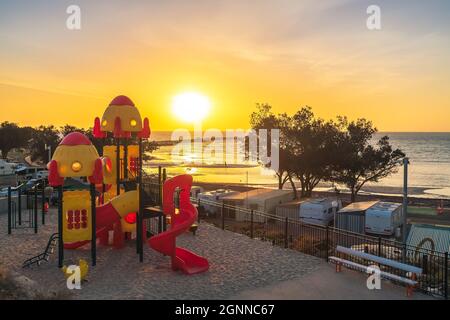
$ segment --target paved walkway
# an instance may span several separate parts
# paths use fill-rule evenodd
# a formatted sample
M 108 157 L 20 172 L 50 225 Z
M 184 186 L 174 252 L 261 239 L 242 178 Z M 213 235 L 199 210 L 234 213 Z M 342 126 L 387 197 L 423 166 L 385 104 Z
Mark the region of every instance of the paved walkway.
M 334 265 L 323 263 L 318 269 L 294 280 L 285 281 L 251 290 L 243 291 L 237 295 L 232 296 L 231 299 L 247 299 L 252 300 L 256 299 L 303 300 L 383 300 L 422 299 L 434 299 L 433 297 L 416 292 L 412 297 L 406 297 L 406 290 L 404 287 L 382 280 L 380 290 L 369 290 L 366 286 L 367 275 L 356 271 L 345 269 L 340 273 L 336 273 Z

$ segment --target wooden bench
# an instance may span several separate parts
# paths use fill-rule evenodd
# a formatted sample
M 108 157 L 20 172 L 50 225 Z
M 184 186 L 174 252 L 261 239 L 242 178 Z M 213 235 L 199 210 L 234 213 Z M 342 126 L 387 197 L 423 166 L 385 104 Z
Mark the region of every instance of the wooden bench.
M 385 258 L 363 252 L 340 246 L 336 246 L 336 252 L 368 261 L 381 265 L 388 266 L 400 270 L 405 271 L 409 277 L 404 277 L 380 270 L 380 277 L 386 279 L 395 281 L 406 284 L 406 292 L 407 296 L 411 296 L 415 287 L 418 285 L 417 276 L 418 275 L 422 274 L 422 269 L 418 267 L 413 266 Z M 340 272 L 343 265 L 344 266 L 368 273 L 372 273 L 373 269 L 367 266 L 349 260 L 334 256 L 329 257 L 329 261 L 336 264 L 336 272 Z

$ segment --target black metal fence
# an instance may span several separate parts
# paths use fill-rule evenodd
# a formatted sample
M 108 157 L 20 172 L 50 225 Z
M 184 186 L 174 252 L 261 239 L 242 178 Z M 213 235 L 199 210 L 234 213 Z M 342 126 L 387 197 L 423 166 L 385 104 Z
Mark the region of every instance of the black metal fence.
M 222 202 L 196 199 L 192 197 L 192 202 L 198 205 L 199 218 L 213 224 L 222 229 L 246 235 L 251 238 L 269 242 L 274 245 L 299 251 L 303 253 L 327 260 L 329 256 L 337 255 L 336 249 L 338 245 L 361 251 L 381 257 L 419 267 L 423 269 L 423 274 L 418 276 L 418 285 L 417 289 L 423 292 L 448 299 L 449 279 L 449 254 L 408 245 L 393 240 L 356 233 L 336 228 L 304 223 L 298 220 L 227 204 Z M 144 194 L 156 205 L 161 205 L 162 199 L 162 183 L 144 183 Z M 407 276 L 404 271 L 387 266 L 380 266 L 380 270 L 400 276 Z M 155 233 L 161 232 L 160 222 L 151 218 L 147 227 Z M 346 259 L 367 266 L 375 263 L 357 257 L 347 256 Z
M 335 250 L 338 245 L 422 268 L 424 273 L 418 276 L 418 285 L 417 289 L 423 292 L 448 299 L 449 267 L 449 257 L 448 252 L 445 253 L 407 245 L 393 240 L 356 233 L 331 227 L 303 223 L 299 220 L 282 217 L 258 211 L 226 204 L 220 202 L 192 199 L 199 207 L 199 217 L 223 229 L 247 235 L 252 238 L 268 241 L 274 245 L 299 251 L 303 253 L 324 259 L 328 261 L 328 257 L 337 254 Z M 387 266 L 380 266 L 380 270 L 401 276 L 406 276 L 404 271 Z M 354 257 L 347 256 L 346 259 L 367 266 L 373 264 L 373 262 Z
M 41 211 L 41 215 L 42 225 L 45 225 L 45 204 L 46 200 L 45 195 L 45 181 L 43 180 L 38 182 L 29 189 L 26 189 L 26 184 L 22 184 L 16 187 L 8 187 L 8 234 L 11 234 L 13 229 L 24 229 L 29 228 L 34 229 L 34 233 L 38 233 L 38 212 Z

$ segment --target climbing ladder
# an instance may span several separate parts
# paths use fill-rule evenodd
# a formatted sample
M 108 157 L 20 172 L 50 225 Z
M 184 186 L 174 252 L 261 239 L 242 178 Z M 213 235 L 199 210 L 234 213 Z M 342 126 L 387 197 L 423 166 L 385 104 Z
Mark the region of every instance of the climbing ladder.
M 40 265 L 42 261 L 49 261 L 50 254 L 53 254 L 57 245 L 59 237 L 58 233 L 54 233 L 50 237 L 45 250 L 44 252 L 38 255 L 28 259 L 23 263 L 22 268 L 28 267 L 34 264 Z

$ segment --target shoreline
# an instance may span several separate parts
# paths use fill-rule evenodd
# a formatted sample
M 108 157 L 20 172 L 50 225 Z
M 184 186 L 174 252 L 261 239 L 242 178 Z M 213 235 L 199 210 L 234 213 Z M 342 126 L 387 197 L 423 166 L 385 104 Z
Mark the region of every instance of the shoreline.
M 444 201 L 444 205 L 450 206 L 450 199 L 445 197 L 439 198 L 435 198 L 417 197 L 424 191 L 432 188 L 412 187 L 407 189 L 409 190 L 408 198 L 408 204 L 413 206 L 436 207 L 441 200 Z M 194 185 L 203 187 L 207 191 L 223 188 L 230 188 L 242 192 L 262 188 L 277 189 L 275 185 L 250 185 L 242 183 L 234 183 L 230 184 L 214 182 L 199 182 L 194 181 Z M 376 200 L 396 202 L 403 202 L 403 196 L 396 194 L 391 194 L 380 192 L 386 188 L 399 189 L 401 189 L 396 187 L 383 187 L 376 187 L 378 192 L 365 190 L 357 195 L 356 201 L 369 201 Z M 312 192 L 312 197 L 335 197 L 336 193 L 332 191 L 317 190 Z M 345 202 L 350 202 L 350 193 L 341 191 L 338 195 L 339 198 Z M 284 190 L 293 190 L 289 188 L 284 188 Z
M 441 199 L 423 198 L 412 196 L 408 196 L 408 203 L 407 224 L 422 224 L 433 225 L 450 226 L 450 199 L 442 199 L 442 203 L 444 207 L 443 214 L 438 215 L 437 208 L 441 203 Z M 204 183 L 198 182 L 193 185 L 203 187 L 207 191 L 223 188 L 228 188 L 242 192 L 261 188 L 261 186 L 251 186 L 244 184 L 232 184 L 210 183 Z M 356 200 L 358 202 L 369 201 L 380 201 L 402 203 L 403 201 L 403 197 L 398 195 L 386 195 L 364 194 L 358 194 Z M 337 196 L 335 192 L 325 191 L 313 191 L 312 198 L 325 197 L 337 197 L 341 200 L 344 207 L 351 203 L 350 198 L 350 194 L 341 192 Z M 288 191 L 292 189 L 284 189 Z

